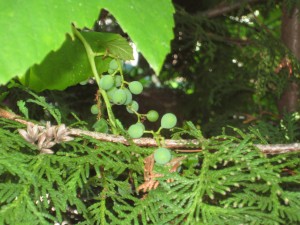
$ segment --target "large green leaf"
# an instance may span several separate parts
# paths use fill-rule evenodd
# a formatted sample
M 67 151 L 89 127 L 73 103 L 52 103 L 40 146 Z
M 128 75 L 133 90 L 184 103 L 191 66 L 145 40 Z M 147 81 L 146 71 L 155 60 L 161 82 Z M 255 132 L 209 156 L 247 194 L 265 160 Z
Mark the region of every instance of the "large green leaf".
M 108 53 L 120 59 L 125 60 L 132 60 L 133 58 L 133 53 L 132 48 L 129 44 L 126 39 L 117 34 L 110 33 L 92 32 L 82 32 L 82 34 L 87 41 L 90 45 L 94 52 L 101 53 Z
M 102 0 L 101 5 L 114 15 L 124 31 L 127 32 L 133 41 L 137 46 L 138 50 L 142 53 L 156 73 L 158 74 L 160 71 L 166 56 L 170 51 L 170 42 L 174 36 L 173 32 L 174 22 L 173 16 L 174 8 L 170 0 L 144 0 L 140 1 L 132 0 Z
M 1 45 L 0 58 L 0 84 L 4 84 L 15 76 L 22 76 L 28 68 L 35 64 L 39 64 L 51 50 L 58 50 L 65 39 L 65 34 L 71 32 L 71 23 L 73 22 L 79 27 L 91 27 L 99 14 L 100 8 L 104 7 L 114 15 L 123 28 L 137 45 L 139 49 L 157 73 L 159 72 L 166 55 L 170 50 L 170 41 L 173 37 L 172 28 L 174 24 L 173 19 L 173 15 L 174 9 L 170 0 L 159 1 L 145 0 L 141 1 L 127 0 L 91 0 L 87 1 L 81 0 L 70 0 L 66 1 L 56 0 L 41 1 L 39 0 L 21 1 L 23 0 L 10 1 L 0 0 L 0 41 Z
M 71 23 L 74 22 L 80 27 L 91 27 L 99 14 L 100 10 L 100 0 L 91 0 L 87 1 L 81 0 L 70 0 L 66 1 L 56 0 L 46 0 L 48 1 L 32 0 L 28 1 L 20 0 L 12 1 L 0 0 L 0 41 L 1 45 L 0 60 L 0 84 L 6 83 L 13 77 L 17 75 L 23 75 L 28 68 L 35 63 L 40 63 L 50 50 L 57 50 L 61 45 L 65 38 L 65 33 L 71 31 Z
M 81 41 L 77 38 L 73 40 L 68 35 L 60 50 L 49 53 L 40 65 L 35 65 L 21 78 L 21 82 L 33 90 L 40 91 L 47 89 L 63 90 L 68 87 L 76 84 L 92 76 L 93 76 L 87 56 L 86 51 Z M 107 52 L 114 56 L 124 60 L 128 60 L 132 59 L 132 49 L 128 42 L 118 34 L 94 32 L 82 32 L 82 34 L 87 41 L 91 46 L 94 52 L 105 54 Z M 97 70 L 99 74 L 107 71 L 109 63 L 112 58 L 106 57 L 97 57 L 96 62 Z

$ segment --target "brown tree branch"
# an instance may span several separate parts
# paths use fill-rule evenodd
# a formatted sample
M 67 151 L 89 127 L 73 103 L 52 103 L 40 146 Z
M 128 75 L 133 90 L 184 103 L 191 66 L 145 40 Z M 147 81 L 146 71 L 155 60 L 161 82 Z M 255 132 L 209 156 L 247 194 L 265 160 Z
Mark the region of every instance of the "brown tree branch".
M 245 0 L 243 1 L 237 1 L 237 2 L 232 4 L 228 4 L 224 5 L 224 4 L 217 6 L 216 8 L 210 9 L 206 11 L 201 13 L 201 15 L 207 17 L 207 18 L 211 18 L 215 17 L 228 13 L 237 9 L 243 5 L 246 4 L 251 4 L 259 2 L 261 2 L 264 0 Z
M 96 139 L 102 141 L 117 143 L 126 145 L 130 145 L 130 143 L 125 137 L 121 136 L 114 135 L 95 132 L 78 129 L 70 128 L 68 129 L 69 135 L 74 136 L 82 137 L 83 136 L 88 136 Z M 164 146 L 179 152 L 198 152 L 202 151 L 201 147 L 201 141 L 195 139 L 175 140 L 169 139 L 164 140 Z M 293 143 L 291 144 L 271 144 L 267 145 L 257 144 L 253 146 L 257 147 L 261 151 L 266 154 L 281 154 L 285 153 L 290 152 L 300 151 L 300 143 Z M 15 114 L 4 109 L 0 108 L 0 117 L 16 121 L 25 125 L 32 124 L 34 123 L 25 120 Z M 157 147 L 157 144 L 155 140 L 151 138 L 140 138 L 138 139 L 133 139 L 132 142 L 137 145 L 143 147 Z
M 218 41 L 234 45 L 243 46 L 256 44 L 255 43 L 253 40 L 249 39 L 244 39 L 228 37 L 221 36 L 213 33 L 208 32 L 210 33 L 206 33 L 206 35 L 207 37 L 215 40 Z

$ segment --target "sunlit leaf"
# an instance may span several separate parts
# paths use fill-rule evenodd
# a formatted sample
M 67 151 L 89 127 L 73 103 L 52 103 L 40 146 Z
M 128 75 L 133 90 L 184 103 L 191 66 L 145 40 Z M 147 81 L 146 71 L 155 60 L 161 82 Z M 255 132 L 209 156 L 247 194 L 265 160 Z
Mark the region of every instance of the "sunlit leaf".
M 156 73 L 158 74 L 160 71 L 166 56 L 170 51 L 170 42 L 174 36 L 173 32 L 174 22 L 173 17 L 174 9 L 170 0 L 157 1 L 149 0 L 138 1 L 132 0 L 113 0 L 115 1 L 107 0 L 101 1 L 102 6 L 112 13 L 125 32 L 127 32 L 133 41 L 137 46 L 138 50 L 142 53 Z
M 16 1 L 8 1 L 0 0 L 0 41 L 1 45 L 0 60 L 0 84 L 5 83 L 15 76 L 23 75 L 27 69 L 35 63 L 40 63 L 50 50 L 57 50 L 64 41 L 66 32 L 71 32 L 71 22 L 75 23 L 79 27 L 91 27 L 98 16 L 100 11 L 100 1 L 96 0 L 85 1 L 81 0 L 58 1 L 58 0 L 41 1 L 37 0 L 25 1 L 18 0 Z
M 73 40 L 68 35 L 65 41 L 61 48 L 57 51 L 51 52 L 43 61 L 40 65 L 34 65 L 26 74 L 26 76 L 22 76 L 21 82 L 30 88 L 36 91 L 41 91 L 47 89 L 54 90 L 52 89 L 61 90 L 85 80 L 93 76 L 89 62 L 86 53 L 86 51 L 81 41 L 77 38 Z M 106 50 L 112 55 L 124 60 L 128 60 L 132 59 L 132 49 L 125 39 L 117 34 L 93 32 L 81 32 L 87 41 L 92 47 L 95 52 L 106 54 Z M 99 74 L 108 70 L 108 65 L 111 59 L 112 58 L 104 57 L 96 57 L 96 65 Z

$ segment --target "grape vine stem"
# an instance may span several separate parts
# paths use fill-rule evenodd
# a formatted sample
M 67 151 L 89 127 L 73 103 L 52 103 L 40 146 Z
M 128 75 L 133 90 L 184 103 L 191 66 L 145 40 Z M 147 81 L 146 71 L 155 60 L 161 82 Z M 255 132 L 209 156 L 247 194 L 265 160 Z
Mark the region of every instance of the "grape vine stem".
M 69 134 L 72 136 L 76 137 L 88 136 L 96 139 L 102 141 L 124 144 L 125 145 L 129 145 L 132 143 L 142 147 L 157 147 L 157 141 L 152 138 L 142 138 L 134 139 L 131 141 L 122 136 L 89 131 L 78 129 L 68 128 Z M 201 147 L 201 141 L 196 139 L 186 139 L 182 140 L 164 139 L 164 146 L 175 151 L 180 152 L 184 152 L 189 153 L 202 151 Z M 255 144 L 255 146 L 263 153 L 272 155 L 277 154 L 282 154 L 284 153 L 300 151 L 300 143 L 293 143 L 289 144 Z M 33 122 L 28 121 L 17 115 L 13 113 L 2 108 L 0 108 L 0 117 L 18 122 L 25 125 L 34 124 Z
M 108 97 L 105 91 L 100 88 L 100 77 L 97 70 L 95 61 L 95 57 L 99 56 L 99 53 L 95 53 L 92 49 L 88 42 L 87 42 L 83 36 L 77 29 L 75 26 L 72 26 L 73 32 L 76 37 L 81 41 L 86 51 L 88 59 L 90 65 L 97 84 L 102 97 L 103 97 L 105 104 L 107 108 L 108 118 L 109 116 L 109 121 L 111 125 L 113 133 L 117 134 L 118 133 L 116 125 L 116 120 L 112 111 L 110 102 L 109 101 Z

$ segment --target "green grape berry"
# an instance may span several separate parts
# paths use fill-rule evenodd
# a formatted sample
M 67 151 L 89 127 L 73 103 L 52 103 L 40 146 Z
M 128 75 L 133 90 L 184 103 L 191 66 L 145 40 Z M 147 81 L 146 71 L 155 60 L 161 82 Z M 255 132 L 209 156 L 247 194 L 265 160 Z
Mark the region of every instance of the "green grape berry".
M 97 105 L 95 104 L 93 105 L 92 105 L 90 110 L 92 114 L 96 114 L 95 115 L 99 113 L 99 110 Z
M 137 124 L 143 128 L 143 131 L 145 131 L 145 127 L 143 123 L 139 122 Z
M 116 87 L 120 87 L 122 84 L 122 77 L 120 75 L 116 75 L 115 78 L 115 85 Z
M 139 105 L 136 101 L 132 101 L 131 104 L 127 105 L 127 107 L 126 108 L 129 113 L 134 113 L 134 111 L 138 111 L 139 107 Z
M 159 116 L 158 112 L 154 110 L 150 110 L 146 115 L 147 119 L 151 122 L 153 122 L 157 121 L 157 120 Z
M 132 95 L 130 91 L 126 88 L 122 89 L 125 91 L 126 95 L 126 100 L 124 104 L 125 105 L 131 104 L 132 100 Z
M 114 70 L 114 71 L 118 69 L 118 64 L 117 60 L 113 59 L 112 59 L 109 64 L 109 69 Z
M 139 126 L 143 129 L 143 133 L 145 131 L 145 127 L 143 123 L 139 122 L 138 122 L 135 124 Z
M 167 163 L 171 160 L 172 154 L 171 156 L 171 152 L 170 150 L 166 148 L 161 147 L 157 149 L 156 149 L 154 153 L 154 159 L 157 164 L 159 164 L 163 165 Z
M 173 128 L 176 124 L 177 123 L 177 119 L 175 115 L 172 113 L 166 113 L 166 115 L 165 113 L 161 119 L 161 127 L 164 128 L 169 129 Z
M 107 133 L 108 131 L 108 126 L 107 121 L 103 118 L 101 118 L 101 119 L 95 122 L 92 127 L 93 127 L 96 132 Z
M 109 74 L 113 74 L 115 71 L 111 69 L 107 69 L 109 70 L 107 71 Z
M 144 125 L 142 123 L 138 122 L 138 123 L 131 125 L 128 130 L 128 133 L 131 138 L 138 138 L 142 137 L 143 134 L 145 129 Z
M 114 93 L 112 97 L 113 103 L 119 105 L 121 105 L 125 103 L 126 101 L 126 92 L 122 89 L 117 89 Z
M 112 102 L 113 100 L 113 96 L 115 92 L 115 91 L 119 90 L 114 86 L 110 89 L 106 91 L 108 92 L 106 92 L 109 100 Z
M 129 83 L 129 89 L 131 92 L 132 93 L 137 95 L 141 93 L 143 90 L 143 85 L 138 81 L 133 81 Z
M 100 87 L 101 88 L 105 90 L 108 90 L 113 87 L 114 83 L 114 80 L 112 76 L 110 75 L 105 75 L 101 77 L 99 85 Z

